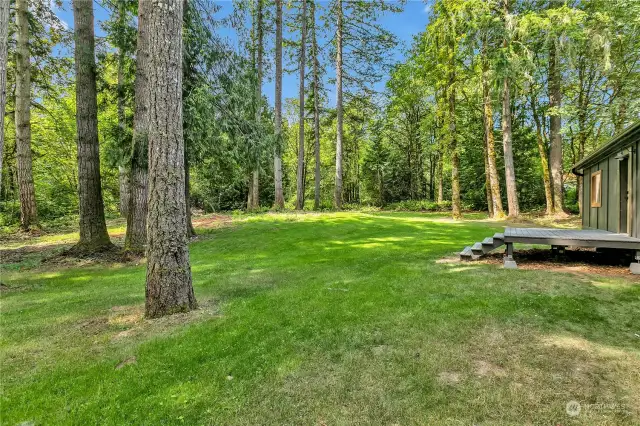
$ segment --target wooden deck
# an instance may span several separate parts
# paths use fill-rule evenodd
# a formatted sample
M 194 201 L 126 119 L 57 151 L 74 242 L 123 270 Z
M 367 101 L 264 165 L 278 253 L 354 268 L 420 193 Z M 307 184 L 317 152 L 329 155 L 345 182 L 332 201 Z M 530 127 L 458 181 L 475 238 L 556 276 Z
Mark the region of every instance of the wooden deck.
M 507 227 L 504 233 L 504 242 L 509 245 L 514 243 L 535 244 L 568 247 L 585 247 L 608 248 L 629 249 L 640 250 L 640 238 L 629 237 L 627 234 L 619 234 L 601 230 L 580 230 L 549 228 L 517 228 Z

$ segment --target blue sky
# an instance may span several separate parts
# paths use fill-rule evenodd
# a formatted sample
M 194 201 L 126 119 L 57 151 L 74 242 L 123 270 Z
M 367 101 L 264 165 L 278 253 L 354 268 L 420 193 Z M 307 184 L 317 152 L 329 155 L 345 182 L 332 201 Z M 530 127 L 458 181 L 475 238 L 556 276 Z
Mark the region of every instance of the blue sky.
M 413 37 L 425 29 L 429 15 L 428 8 L 422 0 L 408 0 L 401 13 L 384 15 L 380 22 L 385 28 L 394 33 L 399 41 L 399 44 L 393 53 L 394 59 L 399 62 L 404 59 L 405 51 L 411 44 Z M 283 98 L 297 98 L 298 84 L 298 73 L 286 74 L 283 78 Z M 100 27 L 99 23 L 109 18 L 109 12 L 101 6 L 99 1 L 94 1 L 94 12 L 96 21 L 96 36 L 105 36 Z M 71 28 L 73 27 L 73 18 L 70 0 L 64 0 L 63 8 L 57 11 L 58 16 Z M 266 76 L 262 91 L 272 105 L 274 97 L 274 85 L 271 76 Z M 216 2 L 221 6 L 219 16 L 227 16 L 233 8 L 231 0 L 221 0 Z M 223 27 L 220 32 L 225 36 L 234 39 L 233 30 Z M 327 64 L 327 79 L 334 75 L 332 64 Z M 336 102 L 330 86 L 329 91 L 329 99 L 330 103 Z M 376 89 L 383 90 L 385 81 L 383 81 L 376 85 Z M 319 3 L 326 3 L 320 0 Z

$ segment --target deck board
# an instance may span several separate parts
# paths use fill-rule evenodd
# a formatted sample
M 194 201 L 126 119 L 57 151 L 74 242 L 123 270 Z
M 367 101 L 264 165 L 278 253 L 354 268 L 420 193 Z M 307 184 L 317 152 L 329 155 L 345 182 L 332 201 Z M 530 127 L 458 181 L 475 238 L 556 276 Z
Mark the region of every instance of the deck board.
M 537 244 L 565 246 L 634 249 L 640 250 L 640 239 L 629 236 L 625 234 L 619 234 L 601 230 L 581 230 L 549 228 L 520 228 L 506 227 L 504 235 L 504 239 L 505 243 L 514 243 Z

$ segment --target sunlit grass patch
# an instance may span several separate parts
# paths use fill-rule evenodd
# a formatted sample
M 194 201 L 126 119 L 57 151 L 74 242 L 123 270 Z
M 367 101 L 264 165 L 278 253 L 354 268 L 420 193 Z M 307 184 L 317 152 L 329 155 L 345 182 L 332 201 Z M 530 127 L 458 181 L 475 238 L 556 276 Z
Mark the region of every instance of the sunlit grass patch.
M 152 424 L 444 424 L 638 424 L 638 381 L 640 370 L 640 287 L 620 277 L 565 274 L 541 270 L 507 271 L 493 264 L 445 262 L 464 246 L 501 230 L 501 222 L 453 221 L 432 213 L 346 213 L 237 215 L 202 222 L 200 237 L 190 247 L 194 286 L 200 310 L 152 321 L 143 318 L 145 264 L 37 269 L 4 273 L 2 281 L 16 291 L 2 291 L 0 340 L 3 423 Z M 585 407 L 579 418 L 568 417 L 565 404 L 574 399 Z

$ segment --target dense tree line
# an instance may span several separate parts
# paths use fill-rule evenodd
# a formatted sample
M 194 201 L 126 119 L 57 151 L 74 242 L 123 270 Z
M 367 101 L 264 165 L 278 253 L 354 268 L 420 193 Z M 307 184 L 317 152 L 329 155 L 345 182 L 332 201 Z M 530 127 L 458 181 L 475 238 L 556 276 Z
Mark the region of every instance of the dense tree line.
M 580 209 L 579 179 L 569 174 L 570 166 L 638 117 L 640 76 L 639 0 L 569 2 L 554 0 L 437 0 L 430 4 L 429 23 L 422 33 L 416 35 L 401 64 L 390 59 L 399 43 L 382 24 L 383 15 L 402 11 L 403 2 L 246 0 L 233 2 L 233 11 L 224 17 L 213 0 L 182 1 L 181 85 L 185 204 L 188 235 L 192 235 L 191 207 L 206 211 L 242 209 L 324 209 L 368 205 L 450 209 L 456 218 L 466 209 L 488 210 L 493 217 L 516 216 L 522 211 L 541 210 L 553 215 Z M 127 218 L 126 250 L 142 253 L 146 246 L 149 190 L 149 85 L 146 73 L 151 62 L 146 15 L 155 11 L 133 0 L 105 0 L 100 4 L 111 12 L 101 28 L 107 37 L 95 44 L 95 20 L 81 0 L 74 2 L 74 29 L 68 30 L 55 14 L 56 3 L 13 0 L 0 7 L 3 47 L 0 51 L 3 117 L 0 204 L 3 225 L 19 224 L 26 231 L 39 223 L 79 215 L 82 246 L 110 247 L 103 218 L 120 214 Z M 298 98 L 283 99 L 283 74 L 298 75 Z M 275 81 L 274 106 L 268 104 L 263 82 Z M 220 27 L 232 28 L 238 38 L 235 45 L 217 31 Z M 386 79 L 383 92 L 373 90 Z

